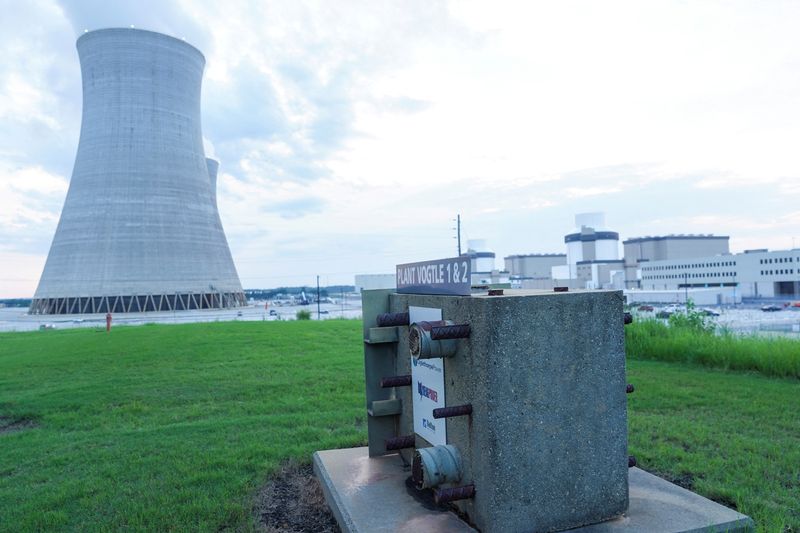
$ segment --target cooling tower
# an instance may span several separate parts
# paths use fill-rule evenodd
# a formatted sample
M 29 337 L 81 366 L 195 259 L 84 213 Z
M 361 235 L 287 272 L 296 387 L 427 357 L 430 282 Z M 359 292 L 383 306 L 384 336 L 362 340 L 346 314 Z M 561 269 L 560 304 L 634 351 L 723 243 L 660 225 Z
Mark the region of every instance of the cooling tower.
M 29 312 L 40 314 L 129 312 L 237 307 L 246 303 L 217 209 L 215 185 L 218 163 L 204 156 L 200 112 L 201 85 L 205 59 L 201 52 L 183 41 L 158 33 L 132 29 L 106 29 L 83 34 L 77 42 L 83 80 L 83 109 L 80 139 L 68 193 L 37 291 Z

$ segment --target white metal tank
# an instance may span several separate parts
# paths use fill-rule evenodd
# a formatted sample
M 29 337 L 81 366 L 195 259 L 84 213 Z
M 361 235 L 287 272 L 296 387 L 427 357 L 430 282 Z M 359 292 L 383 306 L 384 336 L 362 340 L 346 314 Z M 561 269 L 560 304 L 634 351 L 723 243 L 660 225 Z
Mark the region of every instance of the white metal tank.
M 488 249 L 487 241 L 484 239 L 470 239 L 468 242 L 468 253 L 471 258 L 471 267 L 473 272 L 492 272 L 495 268 L 495 253 L 489 250 Z

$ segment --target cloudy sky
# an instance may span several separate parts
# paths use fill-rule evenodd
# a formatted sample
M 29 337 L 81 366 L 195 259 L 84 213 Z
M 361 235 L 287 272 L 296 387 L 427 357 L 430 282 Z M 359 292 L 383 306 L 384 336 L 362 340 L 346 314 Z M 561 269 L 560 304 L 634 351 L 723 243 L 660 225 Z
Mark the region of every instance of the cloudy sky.
M 608 227 L 627 237 L 671 233 L 730 234 L 733 252 L 756 247 L 784 249 L 800 242 L 800 2 L 621 1 L 617 2 L 321 1 L 164 0 L 110 1 L 0 0 L 0 297 L 31 296 L 38 281 L 67 190 L 80 129 L 81 81 L 75 39 L 86 29 L 132 25 L 184 38 L 204 52 L 207 62 L 203 90 L 203 125 L 207 153 L 221 160 L 218 196 L 223 223 L 244 288 L 307 284 L 352 283 L 353 274 L 392 272 L 396 263 L 452 256 L 456 253 L 452 219 L 462 214 L 464 238 L 486 238 L 501 264 L 504 254 L 564 251 L 563 235 L 572 229 L 575 212 L 605 210 Z

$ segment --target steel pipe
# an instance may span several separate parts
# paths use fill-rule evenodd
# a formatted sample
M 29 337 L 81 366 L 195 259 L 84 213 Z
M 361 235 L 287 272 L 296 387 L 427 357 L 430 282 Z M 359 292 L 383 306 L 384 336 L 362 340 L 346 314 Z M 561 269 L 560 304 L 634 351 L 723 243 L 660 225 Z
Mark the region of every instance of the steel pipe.
M 457 448 L 451 445 L 441 445 L 417 449 L 412 462 L 412 478 L 416 487 L 420 489 L 436 487 L 442 484 L 457 482 L 461 479 L 463 469 L 461 456 Z
M 393 376 L 385 377 L 381 378 L 380 383 L 380 388 L 388 388 L 404 386 L 410 386 L 412 382 L 412 375 L 400 375 L 398 376 Z
M 382 313 L 377 315 L 376 322 L 378 327 L 405 326 L 409 325 L 410 320 L 408 311 L 403 313 Z
M 475 494 L 475 486 L 471 483 L 470 485 L 434 490 L 434 498 L 436 503 L 439 504 L 450 502 L 458 500 L 472 498 Z
M 430 332 L 431 340 L 440 340 L 453 339 L 468 338 L 470 334 L 470 328 L 469 324 L 462 324 L 454 325 L 447 324 L 449 325 L 437 326 L 432 326 Z
M 446 338 L 433 339 L 433 332 L 434 328 L 446 328 L 453 325 L 450 321 L 439 321 L 437 322 L 416 322 L 412 324 L 408 331 L 408 347 L 414 357 L 418 357 L 422 359 L 428 359 L 434 357 L 449 357 L 455 354 L 458 347 L 456 343 L 456 338 Z M 444 330 L 444 335 L 459 333 L 463 334 L 463 329 L 449 334 L 449 330 Z
M 433 409 L 433 419 L 439 419 L 459 416 L 470 415 L 472 412 L 472 404 L 466 404 L 462 405 L 459 405 Z
M 398 450 L 408 448 L 413 448 L 415 445 L 415 439 L 414 435 L 406 435 L 390 438 L 385 440 L 385 447 L 387 451 Z

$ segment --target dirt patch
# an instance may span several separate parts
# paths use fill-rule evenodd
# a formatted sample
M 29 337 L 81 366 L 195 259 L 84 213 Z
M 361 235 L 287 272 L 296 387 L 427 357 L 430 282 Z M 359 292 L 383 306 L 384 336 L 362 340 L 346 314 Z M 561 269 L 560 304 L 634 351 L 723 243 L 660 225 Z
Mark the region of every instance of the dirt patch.
M 688 490 L 694 490 L 695 480 L 695 476 L 690 473 L 682 473 L 680 474 L 666 477 L 667 480 L 679 486 Z
M 257 495 L 255 505 L 256 520 L 261 530 L 267 533 L 303 533 L 308 532 L 341 533 L 337 523 L 327 506 L 320 486 L 313 474 L 312 465 L 298 465 L 294 463 L 287 463 L 279 469 Z
M 34 419 L 23 417 L 17 418 L 0 416 L 0 435 L 38 427 L 38 423 Z

